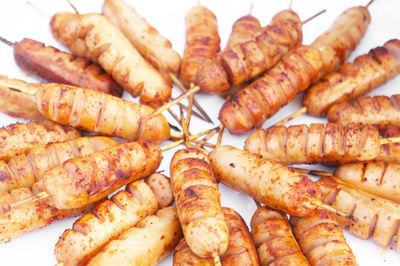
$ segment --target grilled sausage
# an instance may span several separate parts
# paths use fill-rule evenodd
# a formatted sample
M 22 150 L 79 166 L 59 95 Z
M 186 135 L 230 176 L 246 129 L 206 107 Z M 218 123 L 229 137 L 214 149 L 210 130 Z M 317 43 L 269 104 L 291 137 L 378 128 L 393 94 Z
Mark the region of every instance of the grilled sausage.
M 229 242 L 228 249 L 221 258 L 221 265 L 245 265 L 254 266 L 259 265 L 256 251 L 246 224 L 239 214 L 231 208 L 223 207 L 222 209 L 229 231 Z M 173 265 L 178 266 L 195 265 L 199 266 L 214 265 L 213 259 L 200 258 L 191 251 L 184 238 L 182 238 L 176 247 L 173 260 Z
M 243 89 L 234 94 L 222 107 L 219 114 L 219 118 L 222 124 L 228 129 L 230 133 L 238 135 L 243 134 L 254 128 L 262 125 L 266 119 L 270 117 L 274 114 L 282 107 L 294 99 L 297 94 L 303 91 L 317 78 L 319 73 L 322 68 L 322 60 L 320 52 L 316 49 L 310 46 L 300 46 L 288 55 L 279 63 L 262 76 Z
M 155 107 L 159 106 L 169 99 L 171 94 L 171 85 L 147 62 L 143 58 L 135 48 L 130 43 L 116 26 L 115 26 L 105 17 L 99 14 L 93 13 L 82 15 L 73 14 L 68 12 L 60 12 L 53 16 L 50 24 L 52 33 L 55 38 L 71 50 L 75 55 L 85 57 L 101 65 L 107 73 L 109 73 L 117 83 L 134 96 L 140 95 L 140 102 Z
M 72 229 L 65 230 L 55 246 L 55 254 L 58 262 L 66 265 L 83 265 L 111 240 L 116 238 L 122 233 L 135 225 L 144 218 L 156 212 L 158 208 L 169 206 L 172 202 L 172 193 L 168 178 L 160 174 L 154 174 L 147 178 L 146 183 L 142 181 L 136 181 L 128 184 L 125 190 L 120 191 L 116 194 L 112 196 L 110 200 L 105 200 L 94 208 L 91 212 L 86 214 L 74 222 Z M 162 189 L 156 191 L 150 187 L 149 182 L 150 177 L 150 183 L 159 182 L 164 184 Z M 168 195 L 169 199 L 161 199 L 161 195 Z M 157 201 L 159 197 L 162 201 Z
M 228 245 L 229 235 L 228 228 L 224 218 L 220 203 L 220 196 L 217 184 L 207 156 L 204 152 L 196 148 L 188 148 L 176 152 L 172 159 L 170 167 L 172 191 L 176 202 L 179 218 L 184 236 L 187 243 L 193 253 L 202 258 L 208 258 L 223 255 L 227 249 Z
M 264 158 L 276 161 L 286 165 L 295 164 L 311 164 L 316 163 L 341 164 L 350 162 L 367 161 L 376 159 L 380 153 L 381 147 L 380 141 L 381 137 L 376 127 L 368 125 L 364 126 L 359 126 L 351 124 L 343 128 L 336 124 L 332 123 L 324 124 L 296 125 L 287 127 L 283 126 L 274 126 L 265 130 L 260 129 L 250 135 L 246 141 L 245 148 L 249 152 L 260 155 Z
M 351 234 L 362 239 L 369 239 L 371 235 L 375 243 L 386 248 L 391 242 L 394 236 L 397 235 L 396 246 L 396 251 L 400 253 L 400 242 L 399 238 L 400 232 L 398 226 L 400 222 L 400 205 L 392 201 L 381 198 L 341 182 L 334 178 L 329 177 L 324 177 L 317 182 L 320 186 L 323 192 L 323 197 L 325 202 L 331 205 L 335 208 L 349 215 L 353 219 L 350 220 L 343 217 L 337 218 L 343 228 L 348 228 Z
M 346 164 L 338 166 L 333 174 L 335 176 L 347 183 L 372 194 L 400 203 L 400 164 L 377 162 L 369 162 L 367 163 L 360 163 Z
M 60 84 L 48 84 L 40 88 L 36 94 L 36 99 L 39 110 L 43 115 L 51 120 L 101 134 L 106 135 L 119 137 L 130 140 L 147 139 L 160 143 L 169 138 L 170 128 L 164 116 L 158 115 L 150 119 L 141 121 L 154 110 L 147 106 L 130 102 L 110 95 L 86 89 Z
M 211 151 L 209 156 L 213 170 L 218 179 L 225 184 L 235 189 L 245 193 L 258 201 L 264 203 L 270 208 L 286 212 L 291 215 L 302 217 L 307 215 L 315 208 L 311 202 L 319 200 L 320 194 L 320 189 L 311 179 L 272 161 L 261 158 L 258 156 L 245 151 L 240 150 L 230 146 L 221 146 Z
M 327 265 L 331 266 L 344 265 L 357 265 L 356 260 L 349 245 L 348 245 L 334 213 L 324 210 L 318 210 L 306 217 L 293 219 L 292 220 L 294 234 L 303 252 L 312 266 L 317 265 Z
M 0 128 L 0 160 L 4 160 L 12 156 L 29 152 L 32 148 L 51 143 L 71 140 L 80 136 L 80 131 L 70 127 L 65 127 L 47 120 L 42 122 L 33 122 L 12 124 L 6 127 Z
M 243 43 L 237 44 L 231 49 L 227 49 L 215 55 L 213 59 L 208 61 L 199 68 L 196 78 L 196 84 L 200 86 L 203 91 L 209 93 L 219 93 L 243 82 L 249 80 L 275 65 L 283 56 L 300 44 L 302 40 L 301 21 L 297 14 L 291 10 L 284 10 L 275 15 L 270 24 L 266 27 L 252 40 Z
M 142 17 L 137 13 L 135 9 L 123 1 L 121 0 L 105 0 L 102 9 L 103 14 L 110 19 L 110 21 L 116 25 L 131 43 L 148 62 L 162 74 L 165 78 L 169 79 L 168 73 L 178 74 L 180 66 L 180 57 L 178 53 L 172 49 L 170 41 L 165 38 Z
M 119 238 L 111 241 L 97 254 L 89 261 L 88 266 L 93 265 L 156 265 L 174 249 L 182 235 L 182 232 L 177 215 L 176 206 L 171 206 L 160 210 L 154 215 L 149 216 L 139 222 L 136 226 L 129 229 L 119 236 Z
M 334 22 L 330 28 L 316 39 L 311 45 L 312 46 L 320 50 L 324 67 L 320 74 L 321 77 L 333 71 L 346 60 L 365 34 L 371 20 L 371 17 L 367 7 L 363 6 L 356 6 L 345 10 Z
M 233 134 L 241 135 L 247 132 L 254 128 L 261 126 L 266 120 L 291 101 L 300 93 L 307 89 L 311 84 L 317 81 L 326 74 L 332 71 L 346 59 L 354 49 L 363 36 L 370 21 L 370 17 L 367 8 L 363 7 L 355 7 L 347 10 L 342 14 L 338 18 L 330 29 L 319 37 L 311 46 L 301 46 L 297 48 L 289 54 L 279 63 L 262 76 L 243 89 L 233 95 L 231 99 L 224 104 L 220 111 L 219 118 L 223 125 Z M 340 32 L 341 27 L 348 30 Z
M 384 46 L 373 49 L 367 54 L 357 57 L 353 63 L 347 63 L 341 66 L 338 70 L 327 75 L 318 83 L 312 86 L 303 97 L 303 105 L 307 107 L 308 113 L 313 116 L 324 116 L 332 105 L 353 99 L 380 86 L 396 76 L 400 71 L 400 40 L 390 40 L 384 44 Z
M 237 44 L 243 43 L 247 41 L 254 40 L 256 36 L 262 29 L 262 28 L 258 19 L 250 14 L 249 14 L 239 18 L 239 19 L 235 21 L 232 27 L 232 31 L 229 37 L 227 42 L 226 49 L 230 49 L 232 48 Z
M 28 120 L 35 120 L 37 121 L 45 119 L 39 111 L 36 104 L 35 97 L 31 95 L 21 93 L 9 88 L 13 88 L 21 86 L 28 86 L 32 91 L 36 91 L 40 85 L 38 84 L 26 84 L 26 83 L 16 79 L 9 79 L 5 76 L 0 76 L 0 112 L 6 113 L 8 115 L 16 118 L 20 118 Z
M 104 197 L 130 182 L 134 181 L 149 175 L 155 171 L 160 164 L 162 156 L 160 148 L 149 141 L 140 141 L 136 142 L 124 143 L 114 147 L 82 157 L 74 158 L 50 169 L 43 174 L 41 179 L 33 185 L 33 190 L 36 195 L 44 190 L 49 196 L 45 201 L 50 205 L 60 209 L 68 209 L 77 208 L 98 200 Z
M 201 5 L 198 5 L 190 9 L 185 18 L 186 26 L 186 39 L 184 55 L 183 55 L 180 75 L 183 83 L 186 87 L 190 87 L 190 83 L 196 83 L 196 75 L 200 66 L 208 59 L 211 59 L 220 49 L 220 38 L 218 34 L 218 29 L 216 16 L 212 12 L 212 11 Z
M 8 206 L 17 202 L 33 197 L 33 194 L 30 188 L 21 188 L 13 190 L 9 194 L 8 192 L 0 194 L 0 242 L 7 242 L 24 234 L 44 227 L 52 223 L 65 218 L 77 216 L 90 209 L 92 205 L 88 205 L 77 209 L 67 210 L 61 210 L 48 205 L 44 202 L 38 201 L 27 203 L 17 208 L 9 210 Z
M 31 187 L 41 176 L 45 171 L 70 159 L 75 157 L 84 156 L 109 148 L 118 144 L 116 141 L 110 138 L 98 136 L 100 137 L 85 137 L 73 139 L 66 142 L 55 143 L 34 148 L 28 153 L 10 157 L 7 161 L 0 161 L 0 193 L 5 192 L 9 192 L 14 189 L 24 187 Z
M 350 123 L 367 124 L 371 124 L 379 126 L 380 129 L 384 129 L 389 124 L 400 126 L 400 95 L 399 94 L 389 97 L 385 96 L 363 97 L 356 98 L 351 102 L 343 102 L 332 106 L 327 113 L 328 121 L 338 123 L 343 126 Z
M 293 235 L 286 215 L 280 212 L 269 209 L 265 207 L 261 207 L 256 210 L 251 220 L 252 234 L 256 246 L 259 259 L 262 266 L 270 265 L 271 266 L 285 265 L 292 266 L 305 266 L 310 265 L 302 253 Z
M 14 46 L 14 57 L 16 62 L 19 67 L 30 74 L 34 75 L 48 82 L 61 83 L 86 88 L 92 89 L 119 97 L 121 97 L 123 92 L 122 88 L 117 85 L 110 75 L 106 74 L 102 68 L 96 64 L 91 63 L 88 59 L 77 57 L 69 53 L 63 52 L 51 46 L 45 46 L 45 44 L 28 38 L 25 38 Z

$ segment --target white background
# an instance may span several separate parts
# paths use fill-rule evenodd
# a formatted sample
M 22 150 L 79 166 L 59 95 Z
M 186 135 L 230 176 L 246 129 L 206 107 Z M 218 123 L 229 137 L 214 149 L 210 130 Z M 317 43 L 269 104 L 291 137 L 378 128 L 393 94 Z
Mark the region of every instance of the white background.
M 26 0 L 18 0 L 8 1 L 2 0 L 0 12 L 0 35 L 12 41 L 18 41 L 25 37 L 29 37 L 63 49 L 51 36 L 48 24 L 50 16 L 56 12 L 64 10 L 73 11 L 64 0 L 31 0 L 41 11 L 36 10 L 26 4 Z M 54 246 L 60 236 L 65 229 L 70 228 L 75 218 L 54 223 L 43 229 L 25 235 L 5 244 L 0 244 L 0 265 L 55 265 Z M 181 0 L 158 1 L 154 0 L 142 1 L 129 0 L 130 4 L 156 28 L 171 41 L 175 50 L 182 54 L 184 46 L 184 16 L 191 7 L 197 4 L 196 0 L 187 1 Z M 237 1 L 223 1 L 201 0 L 201 4 L 211 9 L 217 16 L 220 35 L 222 40 L 221 47 L 224 48 L 231 29 L 232 23 L 241 16 L 247 14 L 251 3 L 254 3 L 253 15 L 258 18 L 263 26 L 268 24 L 273 15 L 279 11 L 288 7 L 290 0 L 280 1 L 267 0 Z M 366 35 L 349 60 L 378 46 L 390 39 L 400 37 L 400 0 L 376 0 L 370 7 L 372 20 Z M 320 34 L 327 30 L 337 16 L 347 8 L 357 5 L 365 5 L 367 0 L 354 1 L 334 0 L 329 1 L 307 0 L 295 0 L 292 7 L 303 20 L 323 9 L 327 9 L 326 13 L 314 20 L 304 25 L 304 43 L 309 44 Z M 357 258 L 359 265 L 400 265 L 400 255 L 392 250 L 394 244 L 389 248 L 383 248 L 378 246 L 371 240 L 366 241 L 355 238 L 346 231 L 345 235 Z M 223 206 L 229 206 L 238 211 L 248 223 L 255 209 L 253 201 L 247 196 L 220 185 Z M 27 76 L 16 65 L 13 58 L 12 48 L 0 43 L 0 74 L 32 82 L 38 82 L 35 78 Z M 197 99 L 207 111 L 217 126 L 218 124 L 217 115 L 223 102 L 218 96 L 198 95 Z M 297 110 L 301 107 L 300 96 L 264 124 L 265 128 Z M 75 0 L 74 3 L 81 13 L 90 12 L 100 12 L 102 0 L 91 0 L 79 1 Z M 372 95 L 390 95 L 398 92 L 400 87 L 400 78 L 396 78 L 380 88 L 370 93 Z M 246 136 L 237 137 L 225 133 L 223 143 L 242 148 Z M 190 128 L 192 133 L 200 132 L 213 126 L 194 118 Z M 316 119 L 303 115 L 290 123 L 326 122 L 324 119 Z M 170 159 L 174 151 L 165 152 L 163 162 L 159 170 L 164 170 L 168 173 Z M 0 127 L 18 121 L 0 113 Z M 172 265 L 171 256 L 162 262 L 162 265 Z M 178 95 L 178 90 L 174 89 L 174 95 Z M 169 121 L 174 123 L 171 117 L 167 117 Z M 321 166 L 309 166 L 315 169 Z M 125 94 L 126 99 L 132 98 Z

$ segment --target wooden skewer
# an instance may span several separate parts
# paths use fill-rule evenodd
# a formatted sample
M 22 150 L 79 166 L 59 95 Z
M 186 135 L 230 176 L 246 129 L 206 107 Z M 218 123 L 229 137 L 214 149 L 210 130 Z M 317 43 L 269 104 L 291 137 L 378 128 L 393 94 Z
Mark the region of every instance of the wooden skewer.
M 248 14 L 251 15 L 253 10 L 254 4 L 255 3 L 251 3 L 250 6 Z
M 196 111 L 192 109 L 192 114 L 197 117 L 205 121 L 204 117 L 200 114 L 196 112 Z M 184 110 L 187 111 L 189 110 L 189 107 L 181 103 L 178 103 L 178 106 Z
M 12 42 L 0 36 L 0 41 L 12 47 L 13 47 L 17 44 L 14 42 Z
M 27 1 L 26 4 L 37 11 L 39 13 L 43 16 L 48 17 L 48 18 L 52 16 L 48 14 L 32 3 L 33 2 Z
M 320 15 L 326 12 L 326 9 L 324 9 L 308 18 L 301 23 L 301 25 L 303 25 L 314 19 Z M 289 9 L 291 9 L 290 7 Z
M 224 127 L 221 123 L 219 126 L 219 133 L 217 142 L 216 147 L 219 147 L 221 144 L 223 134 L 224 130 Z
M 255 204 L 256 204 L 257 208 L 261 208 L 262 207 L 261 203 L 256 200 L 254 200 Z
M 189 102 L 187 116 L 187 126 L 189 129 L 190 125 L 190 124 L 192 112 L 194 97 L 194 95 L 191 95 L 189 98 Z M 195 86 L 194 85 L 192 82 L 190 85 L 190 89 L 191 89 Z
M 175 120 L 176 121 L 179 123 L 180 123 L 179 117 L 169 108 L 167 110 Z
M 367 7 L 367 8 L 376 0 L 370 0 L 365 7 Z
M 389 138 L 383 138 L 380 140 L 380 144 L 382 145 L 394 143 L 400 143 L 400 137 L 393 137 Z
M 149 119 L 160 114 L 164 111 L 171 107 L 173 105 L 179 102 L 183 99 L 186 98 L 200 90 L 200 87 L 196 86 L 195 87 L 183 94 L 177 98 L 163 105 L 149 115 L 145 118 L 142 120 L 144 121 Z
M 352 215 L 348 215 L 342 211 L 336 209 L 330 205 L 315 199 L 311 198 L 309 198 L 310 206 L 308 207 L 315 207 L 327 210 L 337 214 L 339 216 L 344 217 L 348 219 L 354 220 L 354 218 Z
M 208 141 L 202 140 L 195 140 L 191 141 L 196 143 L 195 147 L 196 146 L 198 148 L 203 148 L 203 146 L 209 147 L 215 149 L 216 147 L 216 145 L 206 142 Z
M 162 146 L 161 149 L 163 151 L 165 151 L 178 146 L 184 143 L 185 142 L 183 138 L 179 140 L 169 144 Z M 217 128 L 213 128 L 199 133 L 194 135 L 189 136 L 189 140 L 192 141 L 200 137 L 208 134 L 212 131 L 216 131 L 219 129 Z
M 187 147 L 192 147 L 192 145 L 189 138 L 190 135 L 188 131 L 188 127 L 184 116 L 183 113 L 182 109 L 180 109 L 181 122 L 181 126 L 184 134 L 184 138 L 185 144 Z
M 75 12 L 78 16 L 80 14 L 76 7 L 74 6 L 70 0 L 66 0 L 71 7 Z
M 208 115 L 196 100 L 194 98 L 194 103 L 193 103 L 195 106 L 199 111 L 202 115 L 202 119 L 210 123 L 214 123 L 212 121 Z M 183 93 L 187 91 L 187 90 L 174 74 L 170 73 L 168 73 L 169 76 L 173 82 Z
M 215 266 L 221 266 L 221 263 L 220 258 L 217 252 L 215 251 L 213 251 L 212 254 L 213 261 Z
M 14 209 L 26 204 L 31 203 L 50 197 L 50 195 L 48 193 L 43 191 L 44 192 L 41 192 L 37 195 L 36 196 L 25 199 L 9 205 L 10 209 Z
M 291 10 L 292 10 L 292 8 L 293 0 L 290 0 L 288 9 Z
M 275 124 L 277 126 L 282 126 L 286 124 L 286 123 L 299 116 L 302 114 L 306 113 L 307 111 L 307 107 L 303 107 L 291 115 Z
M 303 174 L 310 174 L 320 176 L 325 176 L 330 177 L 334 175 L 330 172 L 321 171 L 308 169 L 298 168 L 293 167 L 289 167 L 289 169 L 299 172 Z
M 212 145 L 212 148 L 215 148 L 216 146 L 217 145 L 209 144 L 207 141 L 217 133 L 216 131 L 213 131 L 211 132 L 205 136 L 202 140 L 194 141 L 197 143 L 196 146 L 196 147 L 201 148 L 204 146 L 206 146 L 210 147 L 210 145 Z

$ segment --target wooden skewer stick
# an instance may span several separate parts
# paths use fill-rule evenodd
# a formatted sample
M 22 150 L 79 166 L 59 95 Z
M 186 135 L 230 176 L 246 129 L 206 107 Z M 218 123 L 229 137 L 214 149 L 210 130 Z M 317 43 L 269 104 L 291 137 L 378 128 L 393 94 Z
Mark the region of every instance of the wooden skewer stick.
M 248 15 L 251 15 L 253 10 L 254 4 L 255 3 L 251 3 L 250 6 L 249 10 Z
M 216 149 L 216 145 L 206 142 L 208 141 L 202 140 L 194 140 L 191 142 L 195 142 L 196 144 L 195 146 L 198 148 L 203 148 L 203 146 L 209 147 L 214 149 L 215 147 Z
M 75 12 L 78 16 L 80 14 L 78 10 L 72 3 L 70 0 L 66 0 L 71 7 Z
M 37 88 L 33 88 L 32 86 L 25 86 L 21 85 L 23 86 L 16 86 L 8 87 L 9 90 L 33 96 L 35 96 L 37 92 Z
M 12 47 L 13 47 L 17 44 L 14 42 L 12 42 L 0 36 L 0 41 Z
M 142 120 L 144 121 L 149 119 L 160 114 L 164 111 L 171 107 L 173 105 L 179 102 L 183 99 L 186 98 L 200 90 L 200 87 L 196 86 L 195 87 L 183 94 L 177 98 L 163 105 L 149 115 L 145 118 Z
M 292 8 L 293 0 L 290 0 L 288 9 L 291 10 L 292 10 Z
M 348 215 L 342 211 L 336 209 L 330 205 L 315 199 L 311 198 L 309 198 L 310 206 L 308 207 L 315 207 L 327 210 L 332 212 L 339 216 L 344 217 L 348 219 L 354 220 L 354 218 L 352 215 Z
M 320 15 L 326 12 L 328 10 L 324 9 L 319 12 L 313 15 L 302 22 L 301 25 L 303 25 L 314 19 Z
M 275 124 L 275 125 L 279 126 L 283 126 L 284 125 L 288 122 L 297 117 L 307 112 L 307 107 L 303 107 L 291 115 Z
M 221 266 L 221 263 L 220 258 L 217 252 L 215 251 L 213 251 L 212 254 L 213 261 L 215 266 Z
M 197 117 L 205 121 L 204 117 L 198 113 L 194 110 L 192 108 L 192 114 Z M 181 103 L 178 103 L 178 106 L 184 110 L 187 111 L 189 110 L 189 107 Z
M 205 136 L 202 140 L 196 141 L 195 140 L 196 144 L 197 142 L 196 147 L 201 148 L 203 148 L 203 146 L 207 146 L 210 147 L 210 145 L 214 146 L 211 148 L 215 148 L 216 146 L 216 145 L 209 144 L 207 141 L 217 133 L 216 131 L 213 131 L 211 132 Z
M 367 8 L 376 0 L 370 0 L 365 7 L 367 7 Z
M 380 144 L 382 145 L 394 143 L 400 143 L 400 137 L 393 137 L 389 138 L 383 138 L 380 140 Z
M 194 104 L 195 106 L 199 111 L 202 115 L 203 117 L 202 119 L 210 123 L 213 123 L 209 116 L 208 115 L 196 100 L 194 98 Z M 169 76 L 173 82 L 183 93 L 187 91 L 187 90 L 174 74 L 170 73 L 168 73 Z
M 37 11 L 39 13 L 43 16 L 50 18 L 52 16 L 48 14 L 42 10 L 34 4 L 32 2 L 28 1 L 27 0 L 26 4 Z
M 216 147 L 219 147 L 221 144 L 223 134 L 224 130 L 224 126 L 221 124 L 220 123 L 219 129 L 219 133 L 217 142 Z
M 176 121 L 179 123 L 180 123 L 179 117 L 169 108 L 167 110 L 175 120 Z
M 299 172 L 303 174 L 310 174 L 320 176 L 325 176 L 330 177 L 334 175 L 330 172 L 321 171 L 309 169 L 298 168 L 294 167 L 289 167 L 289 169 Z
M 191 95 L 189 98 L 189 102 L 187 116 L 187 126 L 189 129 L 190 125 L 190 124 L 192 112 L 194 97 L 194 95 Z M 194 85 L 192 82 L 190 85 L 190 89 L 191 89 L 195 86 Z
M 14 209 L 26 204 L 31 203 L 50 197 L 50 195 L 46 192 L 42 191 L 44 192 L 41 192 L 37 195 L 36 196 L 25 199 L 12 204 L 8 207 L 11 209 Z
M 187 123 L 183 114 L 182 108 L 181 110 L 180 108 L 181 125 L 184 134 L 184 138 L 185 144 L 187 147 L 192 147 L 192 145 L 189 138 L 190 135 L 188 129 Z
M 179 140 L 169 144 L 162 146 L 161 149 L 163 151 L 165 151 L 180 145 L 184 143 L 184 139 L 183 138 Z M 217 128 L 213 128 L 199 133 L 194 135 L 189 136 L 189 140 L 192 141 L 200 137 L 208 134 L 212 131 L 216 131 L 219 129 Z

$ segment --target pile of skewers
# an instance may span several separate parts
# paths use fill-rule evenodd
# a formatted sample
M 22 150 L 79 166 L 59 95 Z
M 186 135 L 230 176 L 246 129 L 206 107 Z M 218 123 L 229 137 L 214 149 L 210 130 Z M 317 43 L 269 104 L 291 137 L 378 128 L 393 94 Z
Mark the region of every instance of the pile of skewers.
M 201 4 L 195 5 L 186 14 L 185 50 L 182 58 L 173 50 L 169 41 L 158 33 L 133 7 L 121 0 L 105 0 L 101 13 L 83 13 L 72 5 L 74 12 L 58 12 L 49 18 L 52 36 L 73 53 L 67 53 L 28 38 L 15 42 L 2 35 L 2 41 L 13 48 L 15 61 L 24 71 L 41 79 L 45 84 L 30 83 L 4 76 L 0 76 L 0 111 L 13 117 L 37 121 L 12 124 L 0 130 L 0 241 L 5 242 L 68 217 L 81 216 L 57 241 L 54 252 L 59 265 L 144 265 L 157 263 L 173 252 L 175 265 L 356 265 L 356 259 L 343 234 L 343 229 L 364 240 L 372 236 L 375 243 L 386 248 L 400 235 L 400 148 L 400 96 L 359 97 L 396 77 L 400 71 L 400 40 L 382 40 L 381 45 L 345 64 L 373 21 L 372 2 L 344 10 L 326 31 L 309 45 L 302 44 L 304 24 L 316 19 L 323 11 L 303 21 L 291 6 L 276 14 L 264 28 L 251 13 L 235 21 L 225 50 L 221 48 L 217 19 L 211 10 Z M 250 231 L 239 213 L 232 208 L 222 207 L 218 181 L 253 198 L 257 211 L 251 213 Z M 220 125 L 193 135 L 193 116 L 212 121 L 194 95 L 198 92 L 220 96 L 202 95 L 202 99 L 220 97 L 226 100 L 218 114 Z M 302 109 L 267 129 L 263 123 L 305 90 Z M 306 112 L 313 116 L 327 116 L 330 123 L 286 126 L 287 122 Z M 224 131 L 237 135 L 248 134 L 242 148 L 221 145 Z M 334 172 L 303 169 L 292 165 L 318 163 L 338 166 Z M 123 90 L 140 100 L 136 103 L 121 98 Z M 171 100 L 173 84 L 183 93 Z M 183 144 L 170 160 L 162 157 Z M 316 182 L 304 174 L 323 176 Z M 159 172 L 169 168 L 170 178 Z M 400 253 L 400 240 L 396 240 L 395 249 Z M 215 145 L 209 141 L 216 134 L 218 139 Z M 180 116 L 175 114 L 176 107 L 180 107 Z

